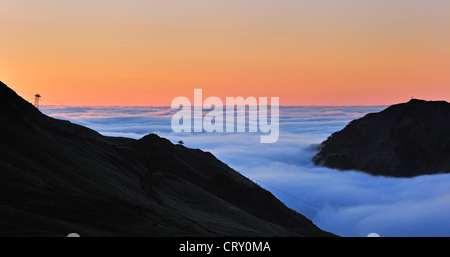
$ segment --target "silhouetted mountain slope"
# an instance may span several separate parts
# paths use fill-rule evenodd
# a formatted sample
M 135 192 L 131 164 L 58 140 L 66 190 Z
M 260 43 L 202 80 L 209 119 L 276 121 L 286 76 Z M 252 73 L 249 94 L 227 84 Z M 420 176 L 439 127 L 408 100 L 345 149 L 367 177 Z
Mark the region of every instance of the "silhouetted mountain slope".
M 331 236 L 319 229 L 303 216 L 286 207 L 271 194 L 215 158 L 212 154 L 178 145 L 152 134 L 138 140 L 123 138 L 105 137 L 90 129 L 44 115 L 6 86 L 0 82 L 0 117 L 2 121 L 0 139 L 0 236 L 64 236 L 72 232 L 87 236 Z
M 399 177 L 408 177 L 425 174 L 444 173 L 450 172 L 450 104 L 444 101 L 426 101 L 413 99 L 407 103 L 394 105 L 381 112 L 369 114 L 362 118 L 352 121 L 342 130 L 331 135 L 327 140 L 323 142 L 321 150 L 313 159 L 316 164 L 321 164 L 328 167 L 346 170 L 354 169 L 364 171 L 372 174 Z

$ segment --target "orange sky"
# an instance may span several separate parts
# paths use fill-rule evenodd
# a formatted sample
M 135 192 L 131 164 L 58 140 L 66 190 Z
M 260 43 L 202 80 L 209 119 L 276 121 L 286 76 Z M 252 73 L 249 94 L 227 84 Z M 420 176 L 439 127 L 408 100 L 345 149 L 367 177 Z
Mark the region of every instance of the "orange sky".
M 169 105 L 175 96 L 186 96 L 192 99 L 194 88 L 202 88 L 204 97 L 213 96 L 224 98 L 228 96 L 279 96 L 281 105 L 368 105 L 389 104 L 408 101 L 412 97 L 433 100 L 450 100 L 450 1 L 424 0 L 351 0 L 335 1 L 329 0 L 301 1 L 247 0 L 213 1 L 209 0 L 151 1 L 97 0 L 65 1 L 47 0 L 43 1 L 1 0 L 0 8 L 0 79 L 30 101 L 34 92 L 43 95 L 42 104 L 79 105 Z

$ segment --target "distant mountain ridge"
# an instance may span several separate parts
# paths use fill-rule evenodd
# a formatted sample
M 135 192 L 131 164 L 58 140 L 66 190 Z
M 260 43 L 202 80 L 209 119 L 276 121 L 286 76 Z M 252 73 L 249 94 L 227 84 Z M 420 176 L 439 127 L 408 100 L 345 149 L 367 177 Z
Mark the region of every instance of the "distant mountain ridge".
M 152 133 L 138 140 L 125 138 L 103 136 L 95 131 L 79 125 L 46 116 L 0 81 L 0 118 L 2 122 L 0 140 L 0 236 L 65 236 L 70 233 L 78 233 L 83 236 L 333 236 L 316 227 L 313 223 L 302 215 L 288 208 L 271 194 L 220 161 L 209 153 L 175 144 Z
M 398 177 L 409 177 L 427 174 L 450 173 L 450 103 L 443 101 L 428 101 L 413 99 L 408 102 L 391 106 L 381 112 L 368 114 L 365 117 L 351 121 L 343 130 L 334 133 L 325 141 L 321 145 L 321 151 L 312 159 L 316 164 L 344 170 L 360 170 L 371 174 Z

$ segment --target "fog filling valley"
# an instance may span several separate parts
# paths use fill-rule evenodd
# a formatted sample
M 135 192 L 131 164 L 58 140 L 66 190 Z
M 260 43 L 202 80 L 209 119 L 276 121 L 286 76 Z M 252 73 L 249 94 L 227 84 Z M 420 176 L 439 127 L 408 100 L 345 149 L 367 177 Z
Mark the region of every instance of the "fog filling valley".
M 427 175 L 410 178 L 394 178 L 369 175 L 363 172 L 351 171 L 341 171 L 315 166 L 310 159 L 317 153 L 317 145 L 334 132 L 342 129 L 350 121 L 371 112 L 379 112 L 387 106 L 364 106 L 342 107 L 311 106 L 305 107 L 280 107 L 280 133 L 278 142 L 271 144 L 261 144 L 259 133 L 173 133 L 171 127 L 171 119 L 176 110 L 172 110 L 168 107 L 78 107 L 42 106 L 42 111 L 49 116 L 70 121 L 93 129 L 107 136 L 120 136 L 138 139 L 150 133 L 155 133 L 170 140 L 175 143 L 181 139 L 188 148 L 197 148 L 211 152 L 219 159 L 272 193 L 289 207 L 306 216 L 322 229 L 343 236 L 366 236 L 370 233 L 377 233 L 383 236 L 450 236 L 450 174 Z

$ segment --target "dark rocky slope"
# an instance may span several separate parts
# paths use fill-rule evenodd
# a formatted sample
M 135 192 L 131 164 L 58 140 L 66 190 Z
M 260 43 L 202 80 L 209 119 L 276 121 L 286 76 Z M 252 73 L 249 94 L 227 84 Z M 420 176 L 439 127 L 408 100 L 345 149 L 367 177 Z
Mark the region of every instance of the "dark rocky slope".
M 315 163 L 329 167 L 345 170 L 360 170 L 376 175 L 381 175 L 397 177 L 409 177 L 426 174 L 445 173 L 450 172 L 450 104 L 443 101 L 426 101 L 413 99 L 407 103 L 394 105 L 378 113 L 368 114 L 364 117 L 351 122 L 342 130 L 333 134 L 322 143 L 320 152 L 312 159 Z
M 123 138 L 105 137 L 90 129 L 65 121 L 54 119 L 43 114 L 2 83 L 0 83 L 0 236 L 64 236 L 72 232 L 87 236 L 328 236 L 332 235 L 319 229 L 308 219 L 285 206 L 271 194 L 215 158 L 212 154 L 178 145 L 174 145 L 167 140 L 152 134 L 138 140 Z

